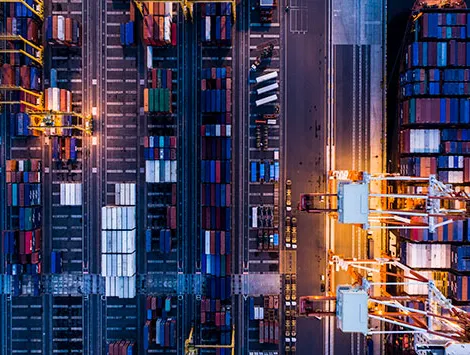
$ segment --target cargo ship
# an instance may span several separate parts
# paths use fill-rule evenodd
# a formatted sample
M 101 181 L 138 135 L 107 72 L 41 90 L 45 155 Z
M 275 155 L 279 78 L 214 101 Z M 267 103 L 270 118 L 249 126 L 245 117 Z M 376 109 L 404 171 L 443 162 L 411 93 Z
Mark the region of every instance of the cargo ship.
M 399 167 L 401 176 L 422 176 L 436 175 L 439 181 L 452 184 L 456 191 L 470 193 L 470 11 L 464 1 L 415 1 L 407 28 L 400 68 L 397 117 L 397 124 L 399 132 Z M 470 263 L 466 260 L 470 254 L 470 226 L 468 219 L 455 221 L 437 229 L 434 234 L 425 229 L 403 230 L 396 232 L 399 257 L 402 263 L 432 279 L 444 295 L 463 307 L 470 304 L 469 282 L 470 278 Z M 400 349 L 412 348 L 412 336 L 397 336 L 392 342 L 399 345 Z M 425 295 L 425 288 L 406 285 L 399 292 L 410 295 Z M 425 186 L 414 185 L 410 193 L 418 192 L 425 193 Z M 459 207 L 457 201 L 455 207 Z

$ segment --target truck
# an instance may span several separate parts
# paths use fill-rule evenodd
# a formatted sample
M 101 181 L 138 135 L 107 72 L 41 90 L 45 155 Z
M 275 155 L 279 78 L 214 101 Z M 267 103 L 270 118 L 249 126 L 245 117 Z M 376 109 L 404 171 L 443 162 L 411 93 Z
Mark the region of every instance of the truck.
M 261 99 L 255 101 L 256 107 L 258 107 L 272 102 L 277 101 L 278 97 L 276 94 L 272 94 L 274 95 L 271 95 Z
M 275 6 L 276 5 L 275 0 L 260 0 L 260 22 L 263 23 L 268 23 L 272 22 L 273 12 L 273 10 Z
M 277 71 L 273 71 L 266 74 L 260 76 L 255 79 L 256 80 L 256 84 L 262 83 L 262 82 L 270 80 L 275 79 L 278 77 L 278 73 Z
M 256 90 L 257 94 L 258 95 L 259 95 L 275 90 L 279 88 L 279 84 L 277 82 L 266 86 L 264 86 Z

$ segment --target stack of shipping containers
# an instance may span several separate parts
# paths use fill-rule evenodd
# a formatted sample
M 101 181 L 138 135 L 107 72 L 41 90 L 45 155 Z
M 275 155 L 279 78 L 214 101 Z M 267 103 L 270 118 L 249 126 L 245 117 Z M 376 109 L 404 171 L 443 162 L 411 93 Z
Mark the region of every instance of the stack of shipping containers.
M 400 169 L 402 175 L 415 176 L 428 176 L 434 173 L 441 182 L 453 184 L 456 190 L 470 192 L 470 14 L 468 10 L 447 8 L 449 9 L 422 9 L 422 15 L 412 26 L 400 75 Z M 402 262 L 416 270 L 423 270 L 423 276 L 436 280 L 436 284 L 445 295 L 457 301 L 468 301 L 468 282 L 470 267 L 465 263 L 470 250 L 470 233 L 468 220 L 459 220 L 441 227 L 434 233 L 430 233 L 426 230 L 401 231 L 400 257 Z M 424 287 L 409 285 L 403 290 L 409 294 L 422 294 L 426 291 Z M 406 192 L 427 192 L 423 186 L 415 185 Z M 406 207 L 413 207 L 408 200 Z M 460 207 L 457 202 L 454 207 Z
M 232 13 L 231 4 L 227 3 L 222 3 L 218 4 L 214 3 L 201 4 L 201 41 L 206 44 L 225 45 L 230 45 L 232 37 L 231 18 Z
M 33 123 L 27 111 L 40 103 L 38 99 L 42 90 L 42 64 L 38 57 L 38 50 L 29 45 L 25 45 L 21 40 L 2 40 L 2 49 L 18 51 L 1 54 L 0 79 L 2 101 L 7 101 L 12 103 L 2 105 L 0 132 L 3 151 L 0 157 L 1 172 L 0 177 L 1 190 L 0 195 L 0 216 L 1 242 L 0 269 L 8 283 L 5 288 L 13 296 L 10 302 L 1 291 L 2 303 L 1 311 L 9 320 L 11 326 L 3 330 L 12 341 L 6 345 L 6 351 L 13 353 L 19 351 L 42 352 L 42 332 L 36 328 L 41 322 L 41 315 L 34 311 L 41 305 L 40 292 L 40 280 L 42 271 L 42 225 L 43 203 L 41 141 L 37 136 L 38 132 L 28 128 Z M 37 46 L 41 45 L 42 20 L 22 3 L 0 3 L 0 33 L 9 35 L 20 36 Z M 27 0 L 26 3 L 32 5 L 34 0 Z M 26 53 L 18 53 L 21 48 Z M 26 89 L 29 93 L 19 90 Z
M 175 298 L 169 296 L 165 297 L 157 296 L 147 296 L 146 301 L 146 321 L 144 327 L 144 349 L 148 350 L 149 344 L 155 345 L 157 349 L 167 350 L 176 348 L 176 305 Z
M 178 108 L 177 104 L 178 80 L 179 73 L 178 62 L 179 51 L 176 47 L 177 41 L 177 24 L 178 12 L 172 3 L 146 3 L 144 7 L 144 16 L 142 22 L 142 30 L 143 42 L 146 47 L 146 84 L 142 94 L 143 106 L 147 124 L 147 134 L 143 139 L 143 159 L 145 163 L 146 201 L 147 206 L 146 229 L 145 234 L 148 278 L 159 277 L 175 277 L 177 272 L 176 264 L 178 232 L 177 227 L 178 162 L 179 158 L 177 151 L 179 144 L 177 125 Z M 172 353 L 176 352 L 176 332 L 177 326 L 176 299 L 157 289 L 148 290 L 146 309 L 146 318 L 143 325 L 143 346 L 144 350 Z
M 12 290 L 14 297 L 22 294 L 22 288 L 29 294 L 39 295 L 39 276 L 41 272 L 41 229 L 42 221 L 41 216 L 42 212 L 41 181 L 41 162 L 37 160 L 6 160 L 6 167 L 7 199 L 6 204 L 9 217 L 6 230 L 3 231 L 3 248 L 6 265 L 6 273 L 13 276 Z
M 106 206 L 102 207 L 102 230 L 101 234 L 102 238 L 101 247 L 101 273 L 106 281 L 106 296 L 125 298 L 134 298 L 136 295 L 136 210 L 135 205 L 127 205 L 125 206 Z M 136 185 L 132 184 L 134 191 Z
M 202 252 L 201 259 L 202 273 L 206 275 L 206 294 L 200 303 L 201 311 L 202 334 L 216 329 L 216 334 L 207 340 L 224 345 L 230 344 L 231 338 L 231 286 L 230 282 L 231 264 L 231 223 L 232 213 L 231 190 L 232 140 L 231 136 L 232 118 L 231 98 L 232 82 L 231 67 L 210 67 L 202 69 L 201 82 L 201 167 L 201 248 Z M 226 349 L 218 349 L 217 353 L 223 354 Z
M 258 339 L 258 344 L 265 344 L 266 349 L 271 346 L 267 344 L 279 344 L 279 337 L 283 335 L 278 332 L 280 332 L 279 325 L 279 295 L 267 295 L 267 296 L 255 298 L 250 296 L 249 301 L 249 317 L 250 323 L 258 325 L 258 336 L 252 338 Z M 278 348 L 273 346 L 273 350 Z

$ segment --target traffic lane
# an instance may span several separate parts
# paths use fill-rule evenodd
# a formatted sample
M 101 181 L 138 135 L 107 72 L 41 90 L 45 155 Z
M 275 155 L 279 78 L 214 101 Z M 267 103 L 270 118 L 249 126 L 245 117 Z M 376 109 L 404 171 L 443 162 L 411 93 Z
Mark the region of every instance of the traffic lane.
M 352 92 L 353 72 L 352 61 L 353 47 L 348 45 L 342 46 L 334 46 L 335 78 L 334 86 L 335 88 L 335 115 L 336 123 L 335 127 L 336 161 L 335 169 L 351 169 L 352 147 L 352 123 L 353 101 Z

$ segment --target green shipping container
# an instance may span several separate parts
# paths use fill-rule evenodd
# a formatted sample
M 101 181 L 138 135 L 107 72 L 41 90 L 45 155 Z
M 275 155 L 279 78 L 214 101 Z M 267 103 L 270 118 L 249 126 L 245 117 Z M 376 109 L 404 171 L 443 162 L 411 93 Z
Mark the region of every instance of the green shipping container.
M 227 276 L 226 275 L 226 257 L 225 255 L 221 255 L 220 258 L 221 272 L 220 276 L 223 277 Z
M 157 81 L 156 86 L 157 88 L 161 88 L 162 84 L 161 78 L 162 72 L 162 71 L 163 70 L 159 69 L 157 71 Z
M 169 89 L 165 89 L 165 112 L 171 112 L 171 98 L 170 91 Z
M 161 89 L 154 89 L 155 95 L 154 93 L 155 103 L 155 112 L 160 112 L 160 99 L 159 90 Z
M 149 89 L 149 100 L 148 98 L 149 104 L 149 112 L 154 112 L 155 108 L 154 103 L 154 91 L 153 89 Z
M 415 123 L 416 117 L 416 102 L 414 98 L 412 98 L 411 100 L 410 98 L 409 113 L 409 123 Z
M 165 89 L 159 89 L 160 103 L 160 112 L 166 112 L 165 94 Z

